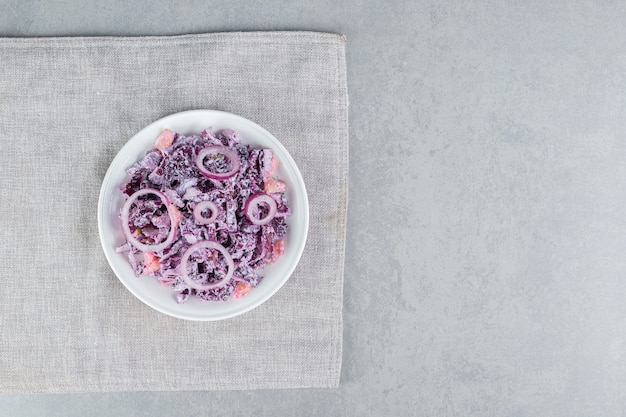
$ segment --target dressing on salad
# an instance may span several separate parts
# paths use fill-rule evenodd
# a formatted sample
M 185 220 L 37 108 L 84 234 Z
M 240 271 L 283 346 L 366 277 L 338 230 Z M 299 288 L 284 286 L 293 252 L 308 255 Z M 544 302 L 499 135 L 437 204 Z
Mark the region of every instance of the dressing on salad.
M 165 129 L 159 136 L 153 149 L 126 171 L 130 179 L 119 188 L 127 199 L 120 213 L 121 226 L 126 240 L 116 248 L 116 252 L 126 252 L 129 262 L 137 276 L 144 274 L 154 276 L 163 284 L 174 288 L 177 302 L 184 303 L 190 296 L 209 301 L 237 299 L 249 293 L 262 279 L 261 273 L 265 265 L 276 261 L 284 252 L 287 227 L 285 220 L 290 211 L 285 193 L 285 183 L 274 177 L 277 161 L 271 148 L 257 149 L 241 143 L 238 133 L 229 129 L 215 133 L 209 127 L 197 135 L 185 136 Z

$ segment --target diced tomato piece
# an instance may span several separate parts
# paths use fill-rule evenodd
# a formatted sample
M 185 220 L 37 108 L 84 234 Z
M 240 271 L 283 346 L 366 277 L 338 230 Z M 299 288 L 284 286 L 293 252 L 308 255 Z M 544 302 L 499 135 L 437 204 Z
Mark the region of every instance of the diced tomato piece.
M 161 266 L 159 258 L 155 254 L 151 252 L 143 252 L 144 258 L 144 266 L 143 273 L 148 275 L 153 273 L 159 270 Z
M 155 148 L 162 150 L 169 147 L 173 144 L 175 136 L 174 132 L 168 129 L 165 129 L 158 137 L 155 143 Z
M 284 239 L 280 239 L 274 243 L 273 248 L 271 259 L 271 262 L 276 262 L 280 256 L 284 254 L 285 247 L 285 243 Z
M 273 178 L 270 178 L 264 181 L 264 190 L 267 194 L 271 194 L 283 192 L 285 191 L 286 187 L 285 183 L 283 181 L 277 180 Z
M 235 299 L 239 299 L 243 297 L 249 293 L 251 289 L 251 285 L 240 281 L 237 283 L 232 296 L 234 300 Z
M 178 227 L 180 223 L 183 218 L 183 216 L 179 209 L 176 206 L 172 205 L 171 205 L 170 209 L 171 209 L 173 213 L 174 223 L 175 221 L 175 226 Z

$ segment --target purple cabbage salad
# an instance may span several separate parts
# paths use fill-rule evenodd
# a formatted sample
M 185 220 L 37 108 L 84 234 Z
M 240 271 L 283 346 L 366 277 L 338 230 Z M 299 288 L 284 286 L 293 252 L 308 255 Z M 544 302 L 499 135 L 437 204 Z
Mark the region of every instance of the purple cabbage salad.
M 119 188 L 126 200 L 119 217 L 126 240 L 116 248 L 116 252 L 126 252 L 129 262 L 138 277 L 142 274 L 154 276 L 163 284 L 173 289 L 178 303 L 184 303 L 191 296 L 207 301 L 238 299 L 244 296 L 262 280 L 262 268 L 278 259 L 285 251 L 286 219 L 290 212 L 285 191 L 285 183 L 275 178 L 277 160 L 271 148 L 257 149 L 241 143 L 238 133 L 233 130 L 222 130 L 215 133 L 208 127 L 198 135 L 185 136 L 165 129 L 159 136 L 153 149 L 126 171 L 130 179 Z

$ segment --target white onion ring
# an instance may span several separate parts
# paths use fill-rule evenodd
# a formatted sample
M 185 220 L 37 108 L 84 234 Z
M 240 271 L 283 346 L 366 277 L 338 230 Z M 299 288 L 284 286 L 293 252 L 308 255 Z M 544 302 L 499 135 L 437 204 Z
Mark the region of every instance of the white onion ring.
M 256 193 L 248 198 L 244 206 L 244 209 L 246 216 L 250 221 L 252 223 L 256 225 L 264 225 L 268 223 L 273 219 L 276 214 L 277 210 L 277 206 L 276 202 L 272 197 L 267 194 L 263 193 Z M 261 203 L 265 203 L 269 206 L 269 210 L 267 216 L 261 219 L 258 219 L 253 216 L 253 210 L 261 204 Z
M 194 218 L 197 224 L 211 224 L 216 220 L 218 216 L 219 210 L 216 204 L 211 201 L 202 201 L 196 205 L 193 211 Z M 202 213 L 205 209 L 209 209 L 211 212 L 211 216 L 207 218 L 202 215 Z
M 232 277 L 235 269 L 233 259 L 224 246 L 214 241 L 200 241 L 190 246 L 185 252 L 181 259 L 180 268 L 181 275 L 183 280 L 189 287 L 202 291 L 211 289 L 221 287 L 228 283 Z M 224 278 L 215 283 L 209 284 L 200 284 L 189 277 L 187 267 L 188 260 L 192 253 L 201 248 L 205 248 L 214 249 L 220 252 L 227 262 L 228 270 Z
M 122 209 L 120 217 L 121 217 L 122 229 L 127 241 L 136 248 L 143 252 L 159 252 L 171 245 L 175 237 L 176 229 L 174 214 L 167 196 L 158 190 L 149 188 L 145 188 L 133 193 L 126 201 Z M 140 197 L 148 194 L 153 194 L 160 198 L 166 207 L 167 209 L 171 224 L 169 233 L 165 241 L 158 244 L 150 245 L 142 243 L 131 234 L 129 223 L 129 213 L 131 205 Z
M 240 165 L 239 155 L 234 151 L 228 148 L 229 147 L 214 145 L 216 146 L 210 146 L 203 149 L 198 153 L 196 160 L 196 164 L 201 174 L 208 178 L 218 180 L 225 180 L 235 175 L 239 171 Z M 209 171 L 204 165 L 204 159 L 209 155 L 213 155 L 215 154 L 223 154 L 231 163 L 233 168 L 229 171 L 224 173 L 217 173 Z

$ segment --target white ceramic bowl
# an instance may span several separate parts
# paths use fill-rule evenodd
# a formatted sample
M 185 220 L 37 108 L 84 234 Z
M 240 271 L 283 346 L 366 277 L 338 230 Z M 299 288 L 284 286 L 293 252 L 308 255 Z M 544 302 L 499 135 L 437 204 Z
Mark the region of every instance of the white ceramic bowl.
M 299 261 L 307 239 L 309 215 L 308 200 L 304 182 L 296 164 L 288 152 L 273 135 L 248 119 L 229 113 L 211 110 L 193 110 L 170 115 L 152 123 L 130 139 L 113 160 L 103 180 L 98 203 L 98 225 L 101 242 L 107 259 L 118 278 L 132 294 L 149 306 L 165 314 L 182 319 L 201 321 L 210 321 L 230 318 L 245 313 L 266 301 L 282 287 L 289 278 Z M 124 197 L 118 187 L 129 179 L 125 170 L 141 158 L 152 148 L 157 137 L 162 130 L 167 129 L 186 135 L 199 133 L 211 125 L 215 131 L 228 128 L 238 132 L 243 143 L 256 147 L 267 147 L 272 149 L 279 161 L 277 177 L 286 183 L 288 201 L 293 214 L 286 219 L 289 227 L 285 240 L 285 251 L 278 261 L 264 268 L 262 273 L 264 277 L 260 284 L 244 297 L 238 300 L 209 302 L 190 297 L 186 303 L 178 304 L 175 299 L 176 294 L 170 287 L 162 286 L 155 277 L 143 275 L 136 278 L 125 254 L 115 253 L 115 248 L 124 241 L 119 218 L 120 210 L 124 202 Z

